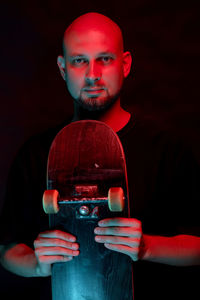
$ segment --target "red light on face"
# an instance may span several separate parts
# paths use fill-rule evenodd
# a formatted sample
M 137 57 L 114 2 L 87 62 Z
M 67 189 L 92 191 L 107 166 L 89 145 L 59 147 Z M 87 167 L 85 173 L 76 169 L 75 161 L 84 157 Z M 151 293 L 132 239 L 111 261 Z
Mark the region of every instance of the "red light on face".
M 70 34 L 67 40 L 66 62 L 67 76 L 66 81 L 69 91 L 74 99 L 78 101 L 81 99 L 80 104 L 81 106 L 84 102 L 84 107 L 87 108 L 88 103 L 87 98 L 98 98 L 97 107 L 102 99 L 105 105 L 106 101 L 110 102 L 110 99 L 116 98 L 122 86 L 124 76 L 123 75 L 122 61 L 121 57 L 123 53 L 118 50 L 117 36 L 110 37 L 104 27 L 95 30 L 88 27 L 84 32 L 82 29 L 78 29 Z M 92 107 L 88 107 L 89 110 Z

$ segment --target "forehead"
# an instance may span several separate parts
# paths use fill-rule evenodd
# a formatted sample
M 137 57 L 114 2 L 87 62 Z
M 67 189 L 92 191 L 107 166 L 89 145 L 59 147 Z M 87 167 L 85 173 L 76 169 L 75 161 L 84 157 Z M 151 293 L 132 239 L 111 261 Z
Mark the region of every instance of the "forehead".
M 71 55 L 75 53 L 84 54 L 93 54 L 101 52 L 112 52 L 116 54 L 120 52 L 121 49 L 120 44 L 119 37 L 113 31 L 113 34 L 109 31 L 94 29 L 88 30 L 82 30 L 76 31 L 78 30 L 73 30 L 69 33 L 64 36 L 64 42 L 65 50 L 67 55 Z

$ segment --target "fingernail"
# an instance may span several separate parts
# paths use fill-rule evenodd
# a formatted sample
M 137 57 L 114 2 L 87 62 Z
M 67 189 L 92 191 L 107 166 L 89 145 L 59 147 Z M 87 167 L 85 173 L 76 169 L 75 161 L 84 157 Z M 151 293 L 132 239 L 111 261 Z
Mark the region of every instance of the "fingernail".
M 73 244 L 72 246 L 72 250 L 73 249 L 77 250 L 78 249 L 78 245 L 77 244 Z
M 68 261 L 73 259 L 74 258 L 70 256 L 68 257 L 64 257 L 63 259 L 64 261 Z
M 79 251 L 73 251 L 73 255 L 76 256 L 78 256 L 79 255 Z

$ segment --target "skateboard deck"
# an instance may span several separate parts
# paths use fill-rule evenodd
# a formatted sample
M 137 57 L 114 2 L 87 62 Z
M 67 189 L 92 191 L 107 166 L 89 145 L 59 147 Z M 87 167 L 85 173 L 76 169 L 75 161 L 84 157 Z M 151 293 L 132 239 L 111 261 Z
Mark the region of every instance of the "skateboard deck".
M 128 187 L 125 158 L 122 146 L 118 137 L 114 131 L 104 123 L 97 121 L 85 120 L 71 123 L 62 129 L 55 138 L 51 146 L 49 153 L 47 169 L 47 191 L 45 191 L 43 199 L 43 204 L 45 212 L 49 214 L 50 229 L 59 229 L 75 235 L 80 246 L 80 254 L 71 261 L 67 262 L 53 264 L 52 269 L 52 300 L 133 300 L 132 265 L 130 257 L 124 254 L 107 249 L 104 245 L 94 241 L 94 229 L 97 225 L 98 221 L 105 218 L 120 217 L 129 217 L 129 210 Z

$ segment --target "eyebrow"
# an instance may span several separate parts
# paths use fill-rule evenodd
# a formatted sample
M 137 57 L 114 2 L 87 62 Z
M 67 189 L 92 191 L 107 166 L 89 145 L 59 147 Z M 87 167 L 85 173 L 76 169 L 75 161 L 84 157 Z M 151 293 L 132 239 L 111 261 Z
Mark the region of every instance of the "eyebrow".
M 115 59 L 116 55 L 114 53 L 110 52 L 101 52 L 97 54 L 97 58 L 99 56 L 109 56 L 107 55 L 114 57 Z M 73 54 L 68 56 L 73 59 L 73 58 L 78 57 L 86 57 L 88 56 L 83 54 L 77 53 L 71 53 Z
M 100 56 L 107 56 L 107 55 L 115 57 L 117 56 L 113 53 L 108 51 L 109 52 L 102 52 L 97 55 Z
M 75 53 L 71 55 L 69 55 L 70 58 L 77 57 L 84 57 L 86 55 Z

